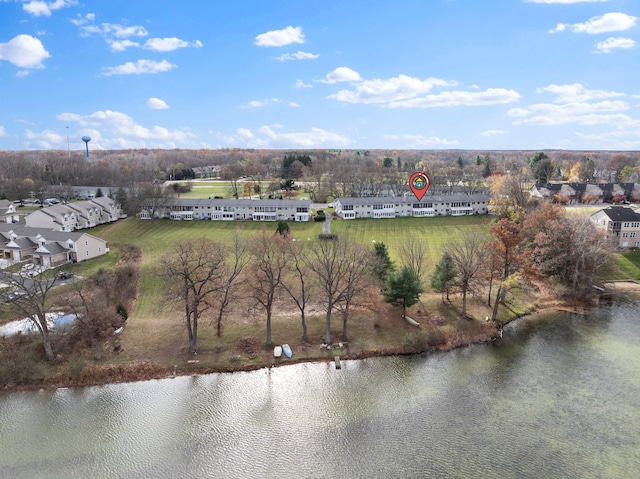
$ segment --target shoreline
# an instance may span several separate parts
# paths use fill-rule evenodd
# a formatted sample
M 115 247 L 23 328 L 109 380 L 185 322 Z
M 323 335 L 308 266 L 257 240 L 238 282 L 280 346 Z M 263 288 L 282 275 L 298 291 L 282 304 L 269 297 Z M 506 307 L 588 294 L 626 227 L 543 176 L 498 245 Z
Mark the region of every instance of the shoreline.
M 219 367 L 199 365 L 199 360 L 188 360 L 180 366 L 164 366 L 149 360 L 137 359 L 117 364 L 103 364 L 87 361 L 87 367 L 82 373 L 83 378 L 71 379 L 61 362 L 53 373 L 38 383 L 22 384 L 8 384 L 0 388 L 1 393 L 40 391 L 101 386 L 124 383 L 166 379 L 177 377 L 222 373 L 248 372 L 304 363 L 328 363 L 334 361 L 334 356 L 339 356 L 341 360 L 358 360 L 379 357 L 404 356 L 446 352 L 477 344 L 486 344 L 500 339 L 500 331 L 501 327 L 515 320 L 547 312 L 559 311 L 583 315 L 588 315 L 601 306 L 614 303 L 621 298 L 636 297 L 640 294 L 640 285 L 633 283 L 634 287 L 615 290 L 605 298 L 594 297 L 588 302 L 551 301 L 523 314 L 513 316 L 499 324 L 487 324 L 481 320 L 475 320 L 483 327 L 478 327 L 472 332 L 463 331 L 449 337 L 446 342 L 432 345 L 423 342 L 421 346 L 400 345 L 370 349 L 358 349 L 350 351 L 348 342 L 343 349 L 332 350 L 326 357 L 315 357 L 299 355 L 290 358 L 275 359 L 269 350 L 263 350 L 267 356 L 255 361 L 242 355 L 239 358 L 251 361 Z M 312 347 L 308 341 L 303 346 Z
M 224 374 L 255 371 L 305 363 L 329 363 L 334 361 L 334 356 L 339 356 L 341 361 L 352 360 L 361 360 L 369 358 L 418 355 L 428 353 L 443 353 L 478 344 L 486 344 L 499 339 L 499 329 L 493 325 L 488 335 L 486 330 L 478 332 L 466 340 L 462 333 L 445 343 L 421 348 L 410 346 L 398 346 L 349 352 L 348 346 L 342 349 L 332 350 L 331 354 L 325 357 L 309 357 L 301 356 L 290 358 L 264 360 L 221 367 L 200 366 L 196 363 L 188 363 L 179 367 L 169 367 L 145 360 L 136 360 L 121 364 L 94 364 L 89 367 L 87 377 L 79 380 L 72 380 L 55 374 L 38 384 L 6 385 L 0 390 L 5 393 L 17 392 L 50 391 L 65 389 L 103 386 L 114 384 L 128 383 L 221 373 Z M 540 308 L 527 314 L 513 317 L 501 324 L 503 326 L 515 320 L 535 314 L 550 311 L 558 311 L 575 312 L 568 305 L 559 306 Z M 585 312 L 577 314 L 588 314 L 587 308 L 582 308 Z

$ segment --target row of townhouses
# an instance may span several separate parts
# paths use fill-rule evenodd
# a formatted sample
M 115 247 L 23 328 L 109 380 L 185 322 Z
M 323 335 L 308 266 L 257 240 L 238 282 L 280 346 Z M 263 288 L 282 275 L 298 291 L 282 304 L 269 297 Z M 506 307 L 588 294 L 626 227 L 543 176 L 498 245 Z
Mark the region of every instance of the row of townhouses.
M 10 262 L 17 262 L 28 261 L 46 268 L 53 267 L 72 262 L 82 262 L 103 255 L 109 252 L 106 241 L 89 234 L 80 232 L 70 232 L 54 231 L 50 229 L 28 227 L 23 225 L 1 223 L 0 228 L 0 250 L 2 254 L 2 259 Z
M 598 204 L 612 200 L 617 196 L 627 200 L 635 198 L 640 198 L 640 184 L 634 183 L 602 183 L 598 184 L 578 183 L 551 183 L 547 184 L 536 184 L 531 187 L 529 192 L 532 197 L 544 200 L 552 200 L 558 195 L 565 197 L 570 204 L 587 202 Z
M 59 204 L 39 209 L 25 216 L 24 220 L 26 225 L 35 228 L 46 228 L 51 230 L 67 232 L 90 228 L 103 224 L 113 222 L 126 216 L 122 211 L 119 204 L 112 199 L 107 197 L 100 197 L 85 201 L 81 201 L 65 204 Z
M 141 219 L 166 218 L 177 220 L 203 220 L 226 221 L 243 220 L 266 221 L 276 221 L 280 220 L 293 221 L 310 221 L 312 213 L 310 200 L 284 200 L 266 199 L 262 200 L 242 199 L 171 199 L 161 206 L 155 208 L 153 212 L 149 209 L 143 209 L 140 216 Z
M 312 214 L 310 200 L 262 200 L 240 199 L 173 199 L 153 209 L 142 209 L 140 219 L 163 218 L 178 220 L 201 220 L 228 221 L 239 220 L 272 221 L 284 220 L 295 221 L 310 221 Z M 426 197 L 419 203 L 413 195 L 390 197 L 339 198 L 334 202 L 336 214 L 343 219 L 368 218 L 419 217 L 447 215 L 456 216 L 461 215 L 488 214 L 489 195 L 478 194 L 476 195 L 447 195 Z
M 344 219 L 367 218 L 423 217 L 442 216 L 459 216 L 464 215 L 487 214 L 489 205 L 489 195 L 483 194 L 473 194 L 467 195 L 463 194 L 430 196 L 425 196 L 419 202 L 413 194 L 395 197 L 372 197 L 338 198 L 334 203 L 337 216 Z

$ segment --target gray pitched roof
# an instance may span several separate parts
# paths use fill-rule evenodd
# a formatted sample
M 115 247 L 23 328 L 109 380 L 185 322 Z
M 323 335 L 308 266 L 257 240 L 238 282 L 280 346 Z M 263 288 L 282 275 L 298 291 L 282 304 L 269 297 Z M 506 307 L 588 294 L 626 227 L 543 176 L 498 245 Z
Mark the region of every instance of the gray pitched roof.
M 601 210 L 601 212 L 607 215 L 612 221 L 619 222 L 640 222 L 640 214 L 636 212 L 630 208 L 619 206 L 611 206 L 611 207 Z
M 335 199 L 342 205 L 371 205 L 383 203 L 389 203 L 408 204 L 434 202 L 436 203 L 457 202 L 481 202 L 489 200 L 489 195 L 481 194 L 454 194 L 450 195 L 436 195 L 424 196 L 419 202 L 414 195 L 387 197 L 349 197 Z

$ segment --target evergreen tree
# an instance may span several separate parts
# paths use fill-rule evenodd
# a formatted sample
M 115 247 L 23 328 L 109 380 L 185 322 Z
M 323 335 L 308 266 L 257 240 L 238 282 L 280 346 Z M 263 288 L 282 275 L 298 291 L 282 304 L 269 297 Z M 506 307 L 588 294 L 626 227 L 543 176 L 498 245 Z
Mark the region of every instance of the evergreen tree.
M 403 317 L 406 317 L 406 308 L 412 306 L 418 302 L 420 294 L 424 291 L 422 287 L 419 279 L 415 271 L 410 266 L 403 266 L 401 270 L 396 274 L 389 274 L 387 281 L 387 288 L 383 291 L 384 301 L 395 306 L 402 306 L 403 310 Z
M 444 300 L 444 295 L 446 292 L 446 298 L 449 302 L 449 292 L 453 281 L 457 275 L 457 273 L 453 259 L 449 253 L 445 252 L 435 268 L 434 272 L 431 277 L 430 285 L 435 291 L 443 293 L 443 302 Z
M 380 242 L 374 244 L 374 250 L 376 257 L 376 262 L 374 266 L 374 274 L 379 280 L 384 282 L 389 274 L 393 272 L 395 268 L 394 264 L 390 257 L 387 247 L 384 243 Z
M 281 236 L 288 236 L 290 233 L 290 228 L 287 222 L 282 220 L 279 220 L 277 224 L 276 234 L 280 235 Z

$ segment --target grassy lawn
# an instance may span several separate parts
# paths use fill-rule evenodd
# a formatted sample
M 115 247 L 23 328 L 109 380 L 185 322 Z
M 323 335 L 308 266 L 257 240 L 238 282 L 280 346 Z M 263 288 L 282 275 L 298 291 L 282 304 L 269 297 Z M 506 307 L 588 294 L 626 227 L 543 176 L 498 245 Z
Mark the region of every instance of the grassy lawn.
M 610 279 L 615 280 L 629 280 L 640 281 L 640 252 L 631 252 L 623 254 L 616 254 L 615 257 L 614 270 L 611 275 Z

